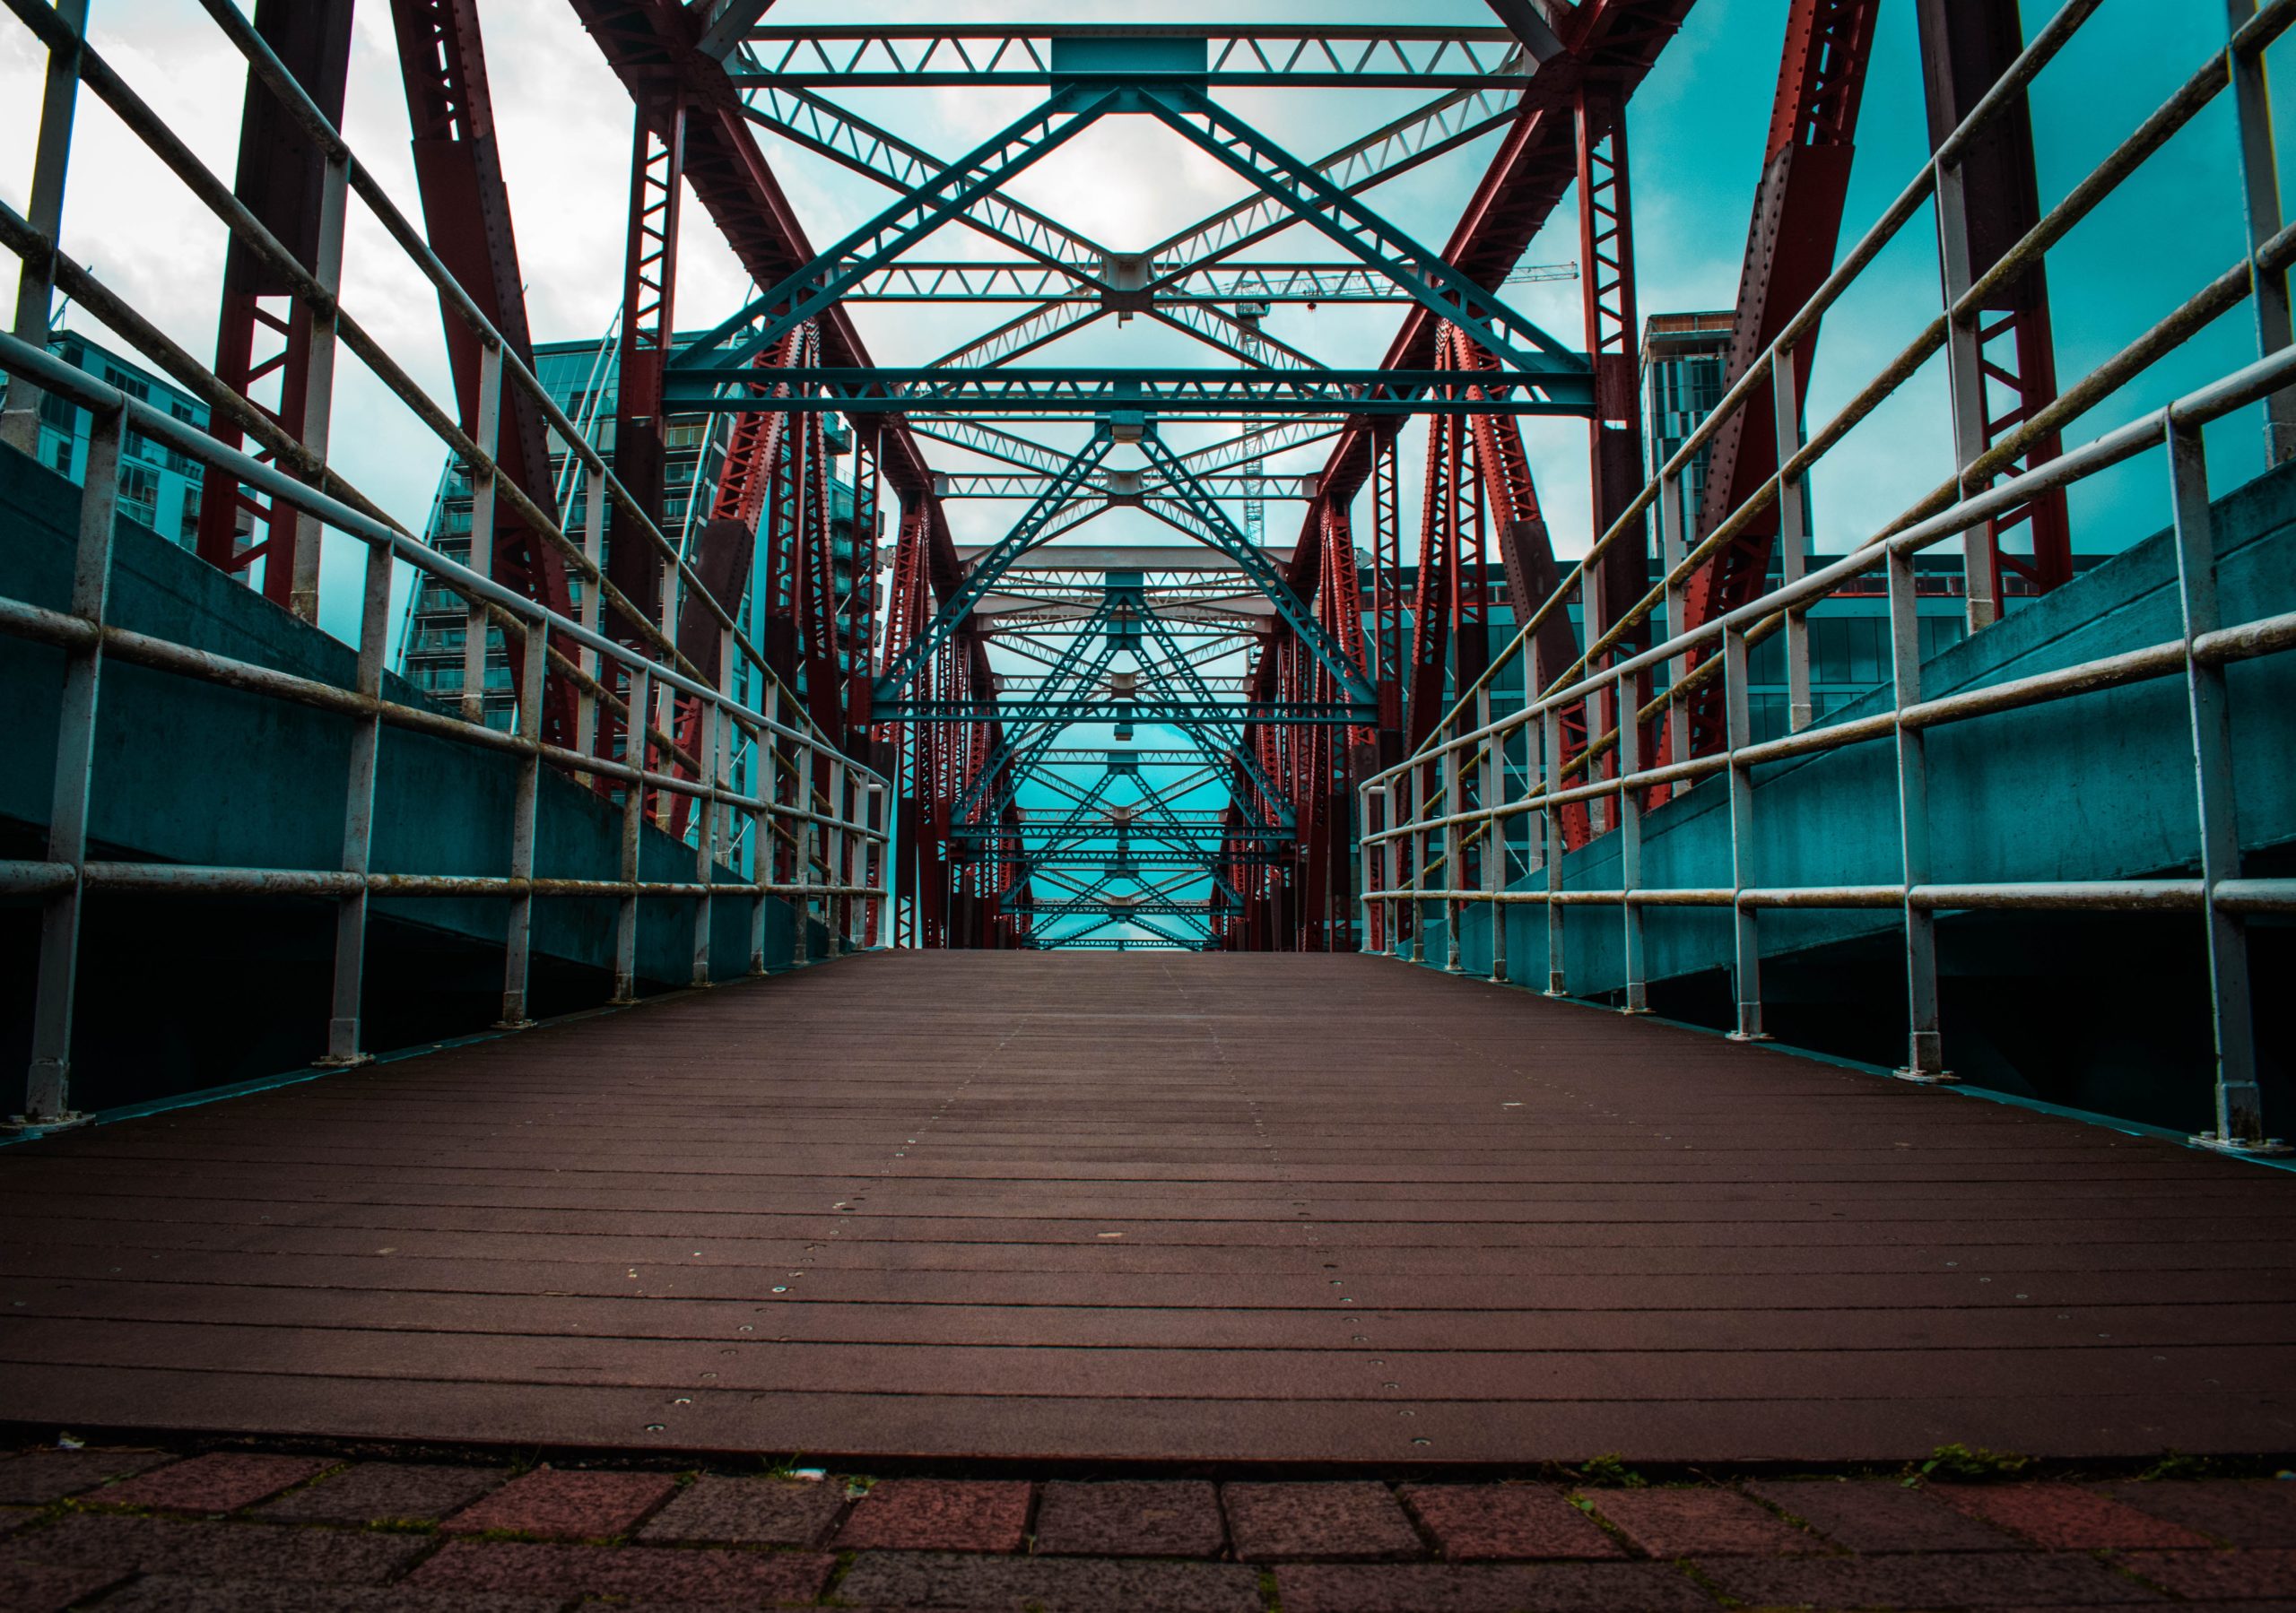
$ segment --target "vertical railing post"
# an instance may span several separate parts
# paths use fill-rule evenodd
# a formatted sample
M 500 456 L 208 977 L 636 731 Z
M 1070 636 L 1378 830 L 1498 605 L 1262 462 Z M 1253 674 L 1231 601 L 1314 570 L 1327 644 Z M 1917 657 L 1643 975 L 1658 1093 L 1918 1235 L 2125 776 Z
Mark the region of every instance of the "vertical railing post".
M 1446 820 L 1440 835 L 1443 850 L 1443 880 L 1440 889 L 1450 890 L 1465 889 L 1463 871 L 1464 833 L 1458 816 L 1463 809 L 1464 785 L 1464 760 L 1461 750 L 1447 747 L 1438 751 L 1442 793 L 1441 812 Z M 1465 909 L 1464 900 L 1454 898 L 1446 899 L 1446 972 L 1457 973 L 1461 971 L 1461 935 Z
M 1425 955 L 1423 893 L 1425 889 L 1428 857 L 1428 831 L 1422 827 L 1426 815 L 1428 764 L 1421 763 L 1411 769 L 1410 797 L 1413 804 L 1410 820 L 1412 830 L 1412 934 L 1411 962 L 1424 965 Z
M 623 764 L 634 771 L 626 780 L 623 801 L 619 877 L 623 887 L 617 910 L 615 983 L 612 1002 L 624 1005 L 635 1002 L 639 900 L 637 886 L 640 878 L 643 823 L 647 789 L 644 775 L 649 744 L 648 714 L 651 707 L 651 672 L 643 663 L 632 661 L 628 677 Z
M 1384 868 L 1382 889 L 1390 898 L 1383 905 L 1386 948 L 1390 956 L 1401 956 L 1404 945 L 1404 911 L 1394 897 L 1400 892 L 1405 845 L 1398 832 L 1403 825 L 1400 804 L 1405 783 L 1404 775 L 1391 775 L 1384 787 L 1383 820 L 1389 833 L 1382 844 Z
M 1744 893 L 1753 881 L 1752 767 L 1741 756 L 1750 739 L 1747 643 L 1744 631 L 1735 627 L 1726 627 L 1722 657 L 1728 763 L 1727 782 L 1732 862 L 1732 907 L 1736 1022 L 1733 1040 L 1768 1040 L 1762 1027 L 1757 912 L 1744 903 Z
M 751 843 L 750 975 L 761 976 L 766 973 L 765 945 L 767 911 L 775 863 L 774 834 L 776 820 L 772 810 L 778 781 L 778 749 L 771 725 L 778 720 L 779 683 L 766 674 L 761 724 L 754 732 L 750 794 L 759 803 L 751 810 Z
M 2241 872 L 2227 678 L 2222 665 L 2203 661 L 2196 652 L 2197 638 L 2219 627 L 2215 551 L 2201 428 L 2179 422 L 2170 414 L 2167 432 L 2196 795 L 2203 897 L 2215 1062 L 2213 1127 L 2195 1140 L 2228 1151 L 2277 1154 L 2283 1146 L 2266 1135 L 2258 1084 L 2246 926 L 2242 917 L 2220 906 L 2218 885 Z
M 541 718 L 547 664 L 547 617 L 537 611 L 525 620 L 521 693 L 517 713 L 517 735 L 526 748 L 520 753 L 514 805 L 510 878 L 526 883 L 510 897 L 506 932 L 505 981 L 500 1028 L 518 1028 L 531 1023 L 527 1011 L 531 967 L 531 943 L 535 848 L 542 760 Z
M 690 983 L 698 987 L 711 984 L 711 945 L 714 917 L 713 894 L 717 827 L 720 810 L 718 794 L 723 782 L 718 749 L 724 714 L 719 700 L 698 697 L 696 746 L 697 780 L 702 791 L 695 799 L 694 880 L 700 888 L 693 906 Z
M 498 344 L 483 341 L 479 351 L 479 380 L 473 439 L 483 460 L 474 459 L 468 467 L 473 507 L 467 565 L 483 577 L 492 577 L 496 480 L 493 465 L 499 448 L 502 354 Z M 464 655 L 464 678 L 460 706 L 463 719 L 475 724 L 483 722 L 489 620 L 485 602 L 474 595 L 467 603 Z
M 338 901 L 328 1052 L 318 1062 L 331 1068 L 350 1067 L 370 1062 L 361 1044 L 361 1005 L 370 902 L 367 877 L 370 873 L 382 724 L 379 707 L 390 637 L 389 611 L 393 565 L 390 551 L 384 544 L 368 544 L 355 690 L 372 705 L 355 719 L 349 755 L 341 866 L 358 881 Z
M 2241 158 L 2241 173 L 2252 301 L 2260 358 L 2287 348 L 2295 337 L 2286 270 L 2266 268 L 2260 261 L 2263 248 L 2282 229 L 2282 204 L 2274 143 L 2266 66 L 2262 48 L 2229 49 L 2228 67 Z M 2276 465 L 2296 456 L 2296 387 L 2286 387 L 2266 399 L 2266 464 Z M 2256 0 L 2228 0 L 2228 19 L 2234 33 L 2257 13 Z
M 1563 810 L 1554 798 L 1562 783 L 1561 705 L 1551 701 L 1540 707 L 1540 753 L 1538 784 L 1545 802 L 1542 816 L 1542 847 L 1546 890 L 1547 996 L 1560 998 L 1568 994 L 1563 905 L 1559 898 L 1563 888 L 1564 848 Z M 1550 685 L 1548 670 L 1535 646 L 1532 686 L 1542 690 Z
M 1641 794 L 1636 787 L 1622 786 L 1618 792 L 1623 948 L 1624 1012 L 1648 1012 L 1643 914 L 1635 896 L 1641 885 Z M 1623 673 L 1613 681 L 1618 713 L 1616 778 L 1624 779 L 1639 770 L 1639 724 L 1636 709 L 1634 680 Z
M 1355 793 L 1359 827 L 1357 837 L 1357 872 L 1359 929 L 1358 952 L 1373 950 L 1374 922 L 1374 861 L 1379 843 L 1373 839 L 1375 833 L 1371 785 L 1368 781 L 1358 785 Z
M 303 418 L 299 423 L 301 444 L 323 466 L 329 452 L 338 319 L 335 299 L 340 287 L 348 183 L 349 152 L 340 146 L 328 153 L 324 167 L 313 274 L 328 299 L 309 310 L 309 335 Z M 316 514 L 303 509 L 296 514 L 297 535 L 289 588 L 291 613 L 308 623 L 317 623 L 322 557 L 321 525 Z
M 1687 579 L 1674 575 L 1684 556 L 1683 485 L 1678 473 L 1665 473 L 1661 474 L 1658 493 L 1661 562 L 1665 577 L 1665 637 L 1678 637 L 1685 629 L 1687 611 Z M 1672 714 L 1665 727 L 1670 765 L 1690 760 L 1690 736 L 1687 707 L 1678 698 L 1672 701 Z M 1666 664 L 1670 696 L 1679 689 L 1689 669 L 1689 656 L 1685 653 L 1670 657 Z M 1632 721 L 1635 707 L 1631 697 L 1623 707 L 1622 721 Z M 1675 792 L 1688 787 L 1689 780 L 1676 782 Z
M 849 883 L 845 875 L 848 763 L 841 756 L 833 755 L 830 763 L 829 823 L 827 829 L 826 882 L 834 893 L 837 888 Z M 841 894 L 831 894 L 824 905 L 828 957 L 833 960 L 845 953 L 844 924 L 848 904 Z
M 60 696 L 47 850 L 48 862 L 70 865 L 71 882 L 47 894 L 43 901 L 30 1055 L 24 1109 L 16 1123 L 25 1129 L 75 1124 L 84 1117 L 70 1107 L 69 1079 L 96 735 L 103 663 L 102 633 L 108 608 L 123 419 L 116 409 L 94 413 L 79 507 L 71 603 L 72 613 L 94 629 L 87 640 L 68 649 Z
M 1508 978 L 1507 906 L 1498 898 L 1505 888 L 1508 863 L 1506 819 L 1499 814 L 1507 803 L 1504 741 L 1500 733 L 1486 733 L 1481 806 L 1485 813 L 1483 856 L 1483 884 L 1491 898 L 1489 902 L 1492 939 L 1491 979 L 1504 984 Z M 1479 727 L 1490 725 L 1492 701 L 1488 684 L 1478 695 Z
M 1801 474 L 1786 474 L 1787 466 L 1804 446 L 1803 425 L 1795 364 L 1791 352 L 1781 349 L 1774 356 L 1770 373 L 1775 432 L 1780 476 L 1779 493 L 1779 529 L 1777 539 L 1782 587 L 1790 587 L 1804 577 L 1810 542 L 1806 483 Z M 1787 672 L 1789 731 L 1797 733 L 1809 726 L 1814 716 L 1806 607 L 1788 608 L 1784 620 L 1785 652 Z
M 1979 327 L 1983 310 L 1960 308 L 1972 282 L 1964 176 L 1961 163 L 1932 161 L 1946 336 L 1947 384 L 1954 443 L 1957 497 L 1967 499 L 1983 490 L 1984 479 L 1971 479 L 1968 469 L 1986 450 L 1986 386 Z M 1966 620 L 1969 633 L 1973 637 L 1999 620 L 1997 536 L 1990 521 L 1980 521 L 1964 533 Z
M 88 0 L 57 0 L 57 19 L 73 35 L 72 48 L 49 52 L 25 220 L 46 242 L 45 253 L 23 257 L 13 329 L 16 337 L 45 353 L 51 333 L 54 281 L 81 69 L 80 42 L 85 36 Z M 27 377 L 14 376 L 0 390 L 0 439 L 30 455 L 39 452 L 40 389 Z
M 1903 713 L 1921 699 L 1918 602 L 1912 551 L 1892 547 L 1886 560 L 1892 697 L 1898 718 L 1894 732 L 1899 790 L 1904 946 L 1909 993 L 1909 1046 L 1907 1064 L 1896 1072 L 1904 1079 L 1927 1082 L 1950 1080 L 1942 1054 L 1935 912 L 1914 899 L 1914 890 L 1930 878 L 1926 741 L 1922 729 L 1904 724 Z
M 605 469 L 602 461 L 585 466 L 582 552 L 595 572 L 603 576 L 604 521 L 607 499 Z M 585 755 L 594 754 L 597 747 L 597 698 L 586 688 L 577 693 L 577 749 Z M 581 583 L 580 624 L 588 631 L 598 632 L 602 620 L 603 585 L 586 577 Z M 578 652 L 578 664 L 595 681 L 604 680 L 604 667 L 596 650 L 585 645 Z
M 810 814 L 813 809 L 813 780 L 816 770 L 815 750 L 809 741 L 796 747 L 793 793 L 798 816 L 796 822 L 794 890 L 790 898 L 795 916 L 792 961 L 800 966 L 811 963 L 810 931 L 812 867 L 817 825 Z

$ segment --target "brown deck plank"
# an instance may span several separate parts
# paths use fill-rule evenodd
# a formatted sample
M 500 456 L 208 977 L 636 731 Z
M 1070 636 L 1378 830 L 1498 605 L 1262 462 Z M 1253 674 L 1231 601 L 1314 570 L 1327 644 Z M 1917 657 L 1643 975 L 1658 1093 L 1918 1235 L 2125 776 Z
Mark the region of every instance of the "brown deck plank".
M 1523 1461 L 1617 1450 L 1638 1461 L 1867 1461 L 1918 1455 L 1950 1441 L 2078 1457 L 2296 1447 L 2296 1179 L 2136 1137 L 1367 958 L 937 955 L 878 956 L 0 1151 L 0 1418 L 96 1427 L 899 1456 L 1353 1461 Z

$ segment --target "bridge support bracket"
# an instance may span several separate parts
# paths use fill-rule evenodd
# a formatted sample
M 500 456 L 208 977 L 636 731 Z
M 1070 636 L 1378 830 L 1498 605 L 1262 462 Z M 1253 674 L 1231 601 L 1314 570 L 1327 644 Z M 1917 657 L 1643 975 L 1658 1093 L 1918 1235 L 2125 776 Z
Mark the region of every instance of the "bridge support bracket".
M 31 1140 L 50 1133 L 73 1130 L 91 1123 L 92 1116 L 85 1112 L 64 1111 L 55 1115 L 35 1119 L 20 1114 L 0 1118 L 0 1140 Z
M 1937 1070 L 1926 1070 L 1906 1067 L 1892 1071 L 1893 1078 L 1917 1084 L 1930 1085 L 1944 1085 L 1958 1084 L 1961 1078 L 1950 1071 Z
M 2235 1157 L 2271 1157 L 2286 1156 L 2292 1152 L 2291 1145 L 2278 1137 L 2249 1140 L 2222 1136 L 2214 1132 L 2205 1132 L 2190 1136 L 2187 1140 L 2191 1146 Z

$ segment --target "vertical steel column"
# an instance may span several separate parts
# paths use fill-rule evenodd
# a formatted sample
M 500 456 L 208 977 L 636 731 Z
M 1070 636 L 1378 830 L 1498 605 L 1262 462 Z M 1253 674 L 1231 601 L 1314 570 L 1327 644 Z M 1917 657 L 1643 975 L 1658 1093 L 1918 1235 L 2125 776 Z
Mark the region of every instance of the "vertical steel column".
M 2204 916 L 2210 968 L 2212 1024 L 2215 1052 L 2214 1128 L 2194 1140 L 2210 1147 L 2242 1153 L 2279 1153 L 2285 1147 L 2266 1135 L 2257 1079 L 2246 926 L 2242 918 L 2220 907 L 2218 885 L 2241 872 L 2228 684 L 2223 666 L 2203 662 L 2195 652 L 2196 639 L 2218 628 L 2216 564 L 2203 439 L 2199 426 L 2179 423 L 2170 415 L 2167 433 L 2196 792 Z
M 55 255 L 57 251 L 80 77 L 81 42 L 85 34 L 88 0 L 57 0 L 57 15 L 74 39 L 71 49 L 51 51 L 47 64 L 40 117 L 36 138 L 31 186 L 26 212 L 27 221 L 48 243 L 45 256 L 26 258 L 22 265 L 13 330 L 17 338 L 46 352 L 51 330 Z M 26 377 L 11 377 L 0 403 L 0 440 L 30 455 L 38 453 L 40 389 Z
M 74 1124 L 83 1118 L 69 1106 L 69 1080 L 79 941 L 84 902 L 83 871 L 86 857 L 102 663 L 102 634 L 108 604 L 123 421 L 120 411 L 94 413 L 79 507 L 71 612 L 95 629 L 87 641 L 68 650 L 60 699 L 47 854 L 48 862 L 71 865 L 72 881 L 44 898 L 30 1056 L 22 1126 L 43 1128 Z
M 361 1045 L 361 1007 L 370 898 L 366 880 L 370 869 L 373 822 L 382 724 L 378 708 L 371 707 L 355 720 L 349 754 L 342 863 L 343 871 L 359 880 L 338 902 L 328 1053 L 317 1062 L 330 1068 L 350 1067 L 370 1062 Z M 355 684 L 358 694 L 379 703 L 391 637 L 390 604 L 393 562 L 387 548 L 370 543 L 367 555 Z
M 547 660 L 548 634 L 545 617 L 538 611 L 524 621 L 524 666 L 517 703 L 517 735 L 527 748 L 520 754 L 515 793 L 510 877 L 528 883 L 511 896 L 507 924 L 505 981 L 500 1028 L 520 1028 L 531 1023 L 527 1012 L 531 958 L 531 930 L 539 788 L 544 762 L 540 751 Z
M 1622 889 L 1624 1011 L 1631 1014 L 1648 1011 L 1642 910 L 1634 895 L 1640 889 L 1641 817 L 1640 790 L 1627 786 L 1618 791 L 1621 877 Z M 1617 777 L 1626 778 L 1640 769 L 1640 724 L 1635 718 L 1635 681 L 1631 675 L 1621 675 L 1613 683 L 1622 715 L 1618 724 Z
M 1894 734 L 1899 781 L 1905 950 L 1909 987 L 1909 1050 L 1907 1065 L 1895 1072 L 1905 1079 L 1931 1083 L 1953 1080 L 1944 1065 L 1940 1024 L 1935 913 L 1913 902 L 1912 890 L 1930 878 L 1926 744 L 1923 730 L 1905 724 L 1902 713 L 1921 699 L 1916 582 L 1911 551 L 1892 548 L 1886 560 L 1893 704 L 1898 715 Z
M 1791 586 L 1804 576 L 1810 545 L 1806 483 L 1801 475 L 1786 476 L 1782 473 L 1805 443 L 1795 360 L 1789 351 L 1780 351 L 1774 356 L 1770 376 L 1777 459 L 1781 474 L 1778 499 L 1779 529 L 1777 539 L 1782 586 Z M 1806 609 L 1788 609 L 1784 626 L 1787 674 L 1790 731 L 1797 733 L 1808 726 L 1814 717 Z M 1751 740 L 1730 740 L 1732 747 Z
M 1740 754 L 1750 742 L 1747 645 L 1744 632 L 1733 626 L 1725 629 L 1722 672 L 1728 759 L 1727 782 L 1732 855 L 1732 911 L 1734 932 L 1734 979 L 1737 1020 L 1732 1039 L 1768 1040 L 1762 1028 L 1757 913 L 1743 903 L 1744 893 L 1753 881 L 1754 850 L 1752 767 Z
M 2296 340 L 2285 269 L 2265 270 L 2257 261 L 2262 248 L 2282 228 L 2282 206 L 2274 143 L 2266 69 L 2262 48 L 2242 48 L 2237 40 L 2242 27 L 2257 14 L 2256 0 L 2227 0 L 2228 23 L 2235 40 L 2227 60 L 2240 148 L 2242 186 L 2250 262 L 2251 292 L 2260 358 L 2279 351 Z M 2266 464 L 2274 466 L 2296 456 L 2296 386 L 2274 393 L 2266 402 Z
M 467 467 L 473 501 L 468 565 L 483 576 L 492 577 L 496 482 L 494 463 L 499 453 L 501 393 L 501 351 L 498 345 L 490 342 L 480 344 L 479 381 L 473 436 L 484 461 L 474 459 Z M 474 596 L 467 604 L 460 711 L 465 722 L 483 724 L 489 620 L 484 602 Z
M 635 1002 L 639 898 L 636 888 L 640 876 L 641 838 L 647 788 L 643 776 L 649 746 L 648 714 L 651 705 L 651 672 L 645 665 L 633 663 L 629 670 L 624 721 L 623 763 L 636 773 L 624 781 L 619 877 L 625 888 L 619 899 L 617 912 L 615 984 L 612 1002 L 624 1005 Z

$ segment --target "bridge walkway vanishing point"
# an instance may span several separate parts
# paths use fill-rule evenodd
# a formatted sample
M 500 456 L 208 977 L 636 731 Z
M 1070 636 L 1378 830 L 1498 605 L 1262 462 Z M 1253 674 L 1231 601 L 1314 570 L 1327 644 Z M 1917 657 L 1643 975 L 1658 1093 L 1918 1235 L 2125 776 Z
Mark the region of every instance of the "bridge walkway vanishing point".
M 1352 1463 L 1514 1463 L 1618 1452 L 1632 1461 L 1900 1461 L 1952 1441 L 2064 1458 L 2296 1449 L 2296 1176 L 2142 1136 L 1360 956 L 885 953 L 0 1149 L 0 1419 L 48 1427 L 865 1457 Z

